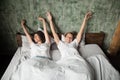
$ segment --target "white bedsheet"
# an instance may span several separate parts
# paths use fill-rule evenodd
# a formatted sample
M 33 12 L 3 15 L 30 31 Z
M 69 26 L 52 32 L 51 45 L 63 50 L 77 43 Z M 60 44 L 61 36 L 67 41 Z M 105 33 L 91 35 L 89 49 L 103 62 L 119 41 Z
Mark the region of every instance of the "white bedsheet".
M 21 47 L 19 47 L 13 57 L 5 72 L 2 77 L 1 80 L 11 80 L 9 79 L 15 80 L 78 80 L 80 79 L 81 80 L 94 80 L 89 76 L 87 75 L 91 75 L 91 72 L 85 71 L 85 68 L 81 66 L 82 67 L 78 67 L 75 65 L 79 64 L 77 62 L 82 65 L 84 64 L 84 61 L 79 61 L 75 62 L 75 64 L 69 64 L 74 66 L 72 67 L 70 67 L 66 65 L 65 66 L 63 65 L 53 64 L 52 66 L 52 63 L 48 60 L 44 59 L 36 60 L 36 58 L 31 60 L 32 59 L 26 59 L 29 57 L 27 53 L 29 52 L 22 51 Z M 80 76 L 79 77 L 79 79 L 77 78 L 74 76 Z M 10 76 L 13 75 L 12 77 Z M 22 65 L 21 63 L 22 61 Z M 44 65 L 41 65 L 42 64 Z M 19 67 L 21 68 L 18 68 Z M 26 74 L 28 75 L 25 75 Z
M 21 52 L 21 47 L 19 47 L 15 53 L 7 68 L 4 73 L 1 79 L 2 80 L 9 80 L 9 78 L 11 75 L 14 69 L 19 62 L 20 58 L 22 57 Z
M 120 74 L 119 73 L 110 63 L 103 55 L 95 55 L 97 56 L 92 56 L 88 58 L 87 59 L 87 60 L 92 66 L 95 70 L 95 77 L 96 75 L 95 79 L 98 80 L 120 80 Z
M 108 59 L 105 55 L 101 48 L 97 45 L 95 44 L 89 44 L 87 45 L 81 46 L 80 50 L 81 54 L 91 65 L 94 69 L 95 71 L 95 80 L 120 80 L 120 75 L 118 71 L 112 66 Z
M 59 66 L 52 61 L 46 58 L 34 57 L 36 58 L 31 58 L 24 61 L 20 64 L 18 65 L 17 66 L 16 70 L 13 72 L 11 78 L 10 76 L 10 80 L 65 80 L 65 77 L 64 72 L 61 71 Z

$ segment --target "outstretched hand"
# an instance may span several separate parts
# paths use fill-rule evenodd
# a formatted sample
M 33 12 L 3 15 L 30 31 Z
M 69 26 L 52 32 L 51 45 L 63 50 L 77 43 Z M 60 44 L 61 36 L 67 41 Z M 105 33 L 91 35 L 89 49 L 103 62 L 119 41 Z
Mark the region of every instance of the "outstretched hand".
M 52 20 L 52 16 L 50 12 L 47 12 L 46 17 L 47 15 L 48 20 L 51 21 Z
M 38 17 L 38 20 L 43 21 L 45 21 L 45 19 L 41 17 Z
M 85 18 L 87 20 L 91 18 L 92 16 L 92 11 L 91 13 L 90 11 L 86 13 Z
M 26 24 L 26 20 L 24 18 L 21 22 L 21 25 L 25 25 Z

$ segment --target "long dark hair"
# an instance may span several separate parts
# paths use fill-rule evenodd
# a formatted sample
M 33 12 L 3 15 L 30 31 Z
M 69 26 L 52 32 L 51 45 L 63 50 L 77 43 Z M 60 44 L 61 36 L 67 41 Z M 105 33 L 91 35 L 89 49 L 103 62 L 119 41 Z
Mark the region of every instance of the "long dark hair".
M 35 34 L 33 35 L 38 34 L 43 44 L 45 41 L 45 36 L 43 32 L 42 31 L 38 31 L 34 33 Z

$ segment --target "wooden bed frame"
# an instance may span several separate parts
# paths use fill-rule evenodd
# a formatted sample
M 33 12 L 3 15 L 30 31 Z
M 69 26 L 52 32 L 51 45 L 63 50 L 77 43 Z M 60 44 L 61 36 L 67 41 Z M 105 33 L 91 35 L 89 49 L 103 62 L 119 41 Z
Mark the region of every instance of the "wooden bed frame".
M 104 32 L 101 32 L 97 33 L 85 33 L 85 44 L 97 44 L 102 48 L 104 43 L 105 33 Z M 18 33 L 16 35 L 17 44 L 20 48 L 22 46 L 22 42 L 21 35 L 25 35 L 24 34 Z M 61 34 L 58 34 L 61 39 L 60 35 L 61 37 Z

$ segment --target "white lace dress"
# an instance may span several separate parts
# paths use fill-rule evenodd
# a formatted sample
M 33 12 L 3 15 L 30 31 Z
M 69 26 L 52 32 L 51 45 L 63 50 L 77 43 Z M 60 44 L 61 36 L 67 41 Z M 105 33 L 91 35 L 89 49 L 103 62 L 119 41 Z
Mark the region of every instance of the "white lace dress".
M 62 70 L 64 71 L 66 80 L 94 80 L 94 72 L 90 65 L 80 56 L 78 51 L 77 50 L 78 44 L 76 38 L 74 41 L 68 44 L 61 41 L 58 43 L 58 49 L 60 50 L 61 56 L 61 58 L 58 62 L 57 60 L 57 63 L 62 66 Z

